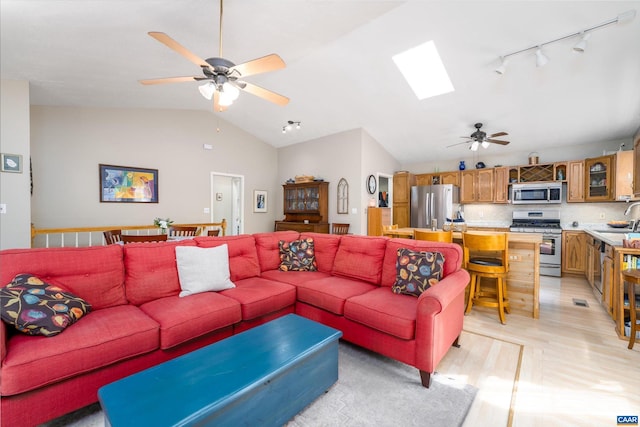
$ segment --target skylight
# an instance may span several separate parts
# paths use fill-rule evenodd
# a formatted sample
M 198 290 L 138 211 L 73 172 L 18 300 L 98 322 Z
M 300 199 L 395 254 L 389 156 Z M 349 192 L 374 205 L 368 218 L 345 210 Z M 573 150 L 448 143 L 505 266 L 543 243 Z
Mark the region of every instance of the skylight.
M 433 41 L 429 41 L 392 57 L 396 64 L 419 100 L 455 91 Z

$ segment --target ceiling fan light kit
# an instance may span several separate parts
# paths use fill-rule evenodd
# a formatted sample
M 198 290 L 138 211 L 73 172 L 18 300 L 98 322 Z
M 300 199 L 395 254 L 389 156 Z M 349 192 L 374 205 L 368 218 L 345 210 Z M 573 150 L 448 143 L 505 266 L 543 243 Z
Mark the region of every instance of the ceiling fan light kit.
M 572 51 L 580 53 L 584 53 L 587 47 L 587 42 L 591 35 L 591 31 L 613 24 L 618 24 L 628 22 L 634 19 L 636 15 L 636 10 L 634 9 L 618 15 L 614 18 L 596 25 L 587 28 L 580 31 L 574 32 L 561 37 L 540 43 L 499 56 L 500 64 L 494 71 L 501 75 L 506 72 L 507 58 L 512 56 L 518 54 L 535 49 L 536 67 L 542 67 L 550 61 L 542 51 L 543 46 L 573 37 L 580 36 L 580 40 L 572 47 Z
M 282 133 L 285 134 L 290 131 L 294 129 L 294 125 L 296 130 L 298 130 L 301 128 L 301 122 L 299 121 L 293 121 L 289 120 L 286 125 L 282 127 Z
M 223 111 L 237 99 L 241 90 L 279 105 L 286 105 L 290 100 L 286 97 L 240 79 L 253 75 L 285 68 L 285 62 L 276 54 L 272 54 L 236 65 L 232 62 L 222 57 L 222 31 L 223 1 L 220 0 L 219 57 L 214 57 L 204 60 L 184 47 L 163 32 L 149 32 L 148 34 L 188 60 L 201 68 L 203 76 L 195 76 L 175 77 L 141 80 L 140 83 L 147 85 L 193 81 L 207 81 L 198 87 L 199 91 L 207 100 L 213 99 L 214 111 Z

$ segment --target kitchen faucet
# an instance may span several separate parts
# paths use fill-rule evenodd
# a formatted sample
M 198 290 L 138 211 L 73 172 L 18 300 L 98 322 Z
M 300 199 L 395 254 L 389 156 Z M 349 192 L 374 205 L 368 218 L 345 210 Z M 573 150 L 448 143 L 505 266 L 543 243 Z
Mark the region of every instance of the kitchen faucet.
M 632 231 L 635 232 L 640 230 L 640 218 L 639 218 L 634 221 L 634 222 L 632 226 Z M 625 216 L 629 215 L 629 214 L 631 210 L 634 206 L 640 206 L 640 202 L 635 202 L 628 206 L 624 213 Z

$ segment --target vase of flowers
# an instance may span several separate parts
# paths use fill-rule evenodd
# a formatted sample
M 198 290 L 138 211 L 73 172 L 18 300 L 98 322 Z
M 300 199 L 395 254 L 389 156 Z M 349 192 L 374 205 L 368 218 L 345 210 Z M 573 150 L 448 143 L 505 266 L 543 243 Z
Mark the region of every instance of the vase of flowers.
M 154 220 L 154 225 L 159 228 L 160 228 L 161 232 L 161 234 L 167 234 L 168 227 L 174 222 L 168 218 L 164 219 L 156 217 Z

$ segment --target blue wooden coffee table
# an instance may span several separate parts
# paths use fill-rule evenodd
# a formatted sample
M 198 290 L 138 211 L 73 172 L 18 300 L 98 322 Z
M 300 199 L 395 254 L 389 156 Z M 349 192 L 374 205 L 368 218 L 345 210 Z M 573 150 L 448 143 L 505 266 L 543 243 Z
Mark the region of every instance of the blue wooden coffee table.
M 290 314 L 102 387 L 97 394 L 104 412 L 107 426 L 244 426 L 282 426 L 329 388 L 338 379 L 338 342 L 342 332 L 296 315 Z

